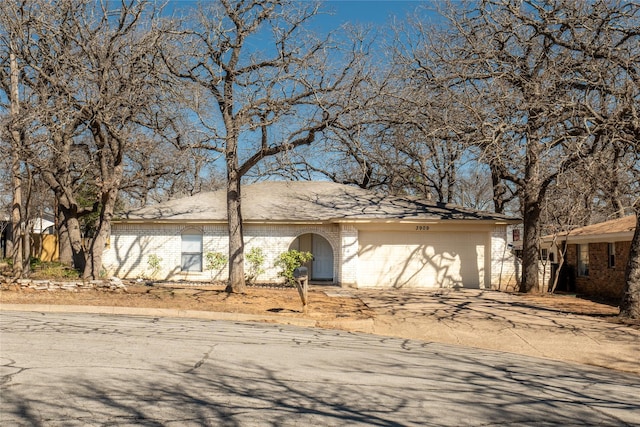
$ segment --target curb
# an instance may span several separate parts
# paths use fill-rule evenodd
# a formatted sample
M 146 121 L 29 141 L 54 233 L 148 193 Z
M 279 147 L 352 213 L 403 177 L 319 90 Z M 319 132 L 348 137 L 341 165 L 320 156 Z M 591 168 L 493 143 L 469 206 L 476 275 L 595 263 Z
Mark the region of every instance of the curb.
M 183 310 L 159 308 L 108 306 L 59 305 L 49 304 L 0 304 L 0 311 L 23 311 L 47 313 L 74 313 L 139 316 L 210 320 L 219 320 L 241 322 L 273 323 L 303 327 L 316 327 L 328 329 L 347 329 L 362 332 L 373 332 L 373 319 L 343 320 L 319 320 L 263 314 L 235 313 L 231 312 L 219 312 L 192 310 Z

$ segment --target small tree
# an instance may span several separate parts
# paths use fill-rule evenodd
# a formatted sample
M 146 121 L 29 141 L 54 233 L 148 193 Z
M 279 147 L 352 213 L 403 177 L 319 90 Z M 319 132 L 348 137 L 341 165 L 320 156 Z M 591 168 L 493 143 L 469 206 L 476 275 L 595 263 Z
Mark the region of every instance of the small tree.
M 215 276 L 219 275 L 228 262 L 228 258 L 222 253 L 218 252 L 207 252 L 205 255 L 205 265 L 206 269 L 211 271 L 211 275 L 212 281 Z
M 279 275 L 285 278 L 287 284 L 291 285 L 295 285 L 294 271 L 295 269 L 312 260 L 314 256 L 309 252 L 303 252 L 296 250 L 289 250 L 289 251 L 281 253 L 273 264 L 281 269 Z
M 150 270 L 149 278 L 151 279 L 155 279 L 160 271 L 161 269 L 162 258 L 157 255 L 153 254 L 150 254 L 147 259 L 147 264 L 149 272 Z
M 246 282 L 251 283 L 261 274 L 265 272 L 263 267 L 265 260 L 265 255 L 263 250 L 259 247 L 254 247 L 246 254 L 245 259 L 248 264 L 248 273 L 246 277 Z

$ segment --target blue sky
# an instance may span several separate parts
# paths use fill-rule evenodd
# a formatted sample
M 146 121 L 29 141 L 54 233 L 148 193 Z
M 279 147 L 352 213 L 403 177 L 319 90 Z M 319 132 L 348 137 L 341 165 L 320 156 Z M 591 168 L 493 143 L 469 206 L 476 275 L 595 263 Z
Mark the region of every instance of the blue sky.
M 325 0 L 322 14 L 316 17 L 315 22 L 320 25 L 321 29 L 325 31 L 331 31 L 346 23 L 365 25 L 369 24 L 376 25 L 381 25 L 389 22 L 392 17 L 396 17 L 403 20 L 419 6 L 422 5 L 432 6 L 439 0 Z M 169 8 L 174 9 L 192 7 L 196 5 L 198 1 L 192 0 L 169 0 Z M 312 0 L 298 0 L 302 2 Z
M 394 16 L 398 18 L 403 19 L 410 13 L 422 4 L 429 4 L 433 3 L 429 1 L 407 0 L 330 0 L 325 2 L 325 8 L 329 10 L 334 10 L 335 14 L 326 20 L 338 25 L 348 22 L 355 24 L 385 24 Z

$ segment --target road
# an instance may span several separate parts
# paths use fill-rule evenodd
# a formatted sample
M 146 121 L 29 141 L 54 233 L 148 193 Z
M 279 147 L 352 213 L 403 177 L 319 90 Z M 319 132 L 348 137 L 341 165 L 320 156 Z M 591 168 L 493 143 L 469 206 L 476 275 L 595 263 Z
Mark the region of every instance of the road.
M 138 425 L 153 426 L 297 426 L 366 425 L 389 426 L 407 425 L 446 426 L 510 425 L 640 425 L 640 376 L 518 355 L 434 343 L 336 331 L 277 325 L 165 318 L 24 312 L 1 312 L 0 317 L 0 424 L 10 426 Z

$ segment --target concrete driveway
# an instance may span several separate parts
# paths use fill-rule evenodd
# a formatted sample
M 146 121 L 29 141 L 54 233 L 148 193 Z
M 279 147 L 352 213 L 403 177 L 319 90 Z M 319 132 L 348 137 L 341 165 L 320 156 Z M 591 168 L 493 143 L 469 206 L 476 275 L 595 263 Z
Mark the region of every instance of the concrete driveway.
M 464 290 L 374 289 L 349 291 L 368 305 L 375 313 L 375 319 L 366 331 L 378 334 L 467 346 L 604 367 L 634 373 L 640 375 L 640 328 L 627 326 L 613 322 L 606 318 L 573 314 L 538 305 L 517 295 L 500 292 L 468 289 Z
M 209 320 L 6 311 L 0 313 L 0 359 L 1 379 L 0 424 L 26 426 L 123 425 L 170 426 L 242 426 L 375 425 L 382 426 L 417 425 L 437 426 L 518 425 L 640 425 L 639 376 L 598 368 L 457 346 L 314 328 Z

